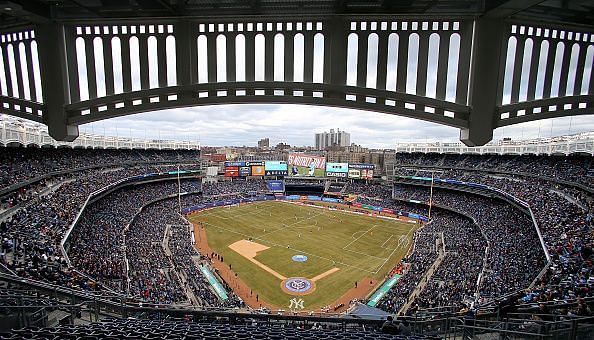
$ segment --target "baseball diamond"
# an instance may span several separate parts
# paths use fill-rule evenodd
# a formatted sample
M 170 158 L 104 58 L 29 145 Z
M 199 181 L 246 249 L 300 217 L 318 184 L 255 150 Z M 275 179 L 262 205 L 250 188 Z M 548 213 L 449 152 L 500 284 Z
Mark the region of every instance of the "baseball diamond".
M 288 308 L 288 303 L 293 296 L 298 295 L 305 301 L 305 309 L 312 310 L 334 304 L 355 288 L 355 281 L 368 289 L 355 298 L 363 298 L 381 283 L 390 270 L 402 259 L 409 249 L 414 231 L 418 228 L 417 224 L 395 219 L 378 218 L 335 209 L 335 206 L 291 203 L 283 201 L 270 201 L 245 204 L 228 208 L 214 208 L 188 217 L 199 230 L 204 227 L 205 238 L 198 242 L 206 242 L 212 251 L 225 259 L 222 268 L 230 269 L 237 276 L 231 275 L 249 286 L 251 295 L 258 295 L 257 307 L 262 303 L 275 308 Z M 242 291 L 236 291 L 237 295 L 242 296 Z M 402 242 L 403 237 L 410 242 Z

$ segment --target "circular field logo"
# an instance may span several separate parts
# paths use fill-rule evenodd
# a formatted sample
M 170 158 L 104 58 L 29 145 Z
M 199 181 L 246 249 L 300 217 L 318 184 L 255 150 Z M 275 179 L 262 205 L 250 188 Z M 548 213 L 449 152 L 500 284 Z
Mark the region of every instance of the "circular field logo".
M 303 295 L 308 294 L 313 291 L 314 285 L 311 281 L 305 278 L 287 278 L 281 282 L 281 288 L 287 293 L 295 295 Z
M 295 262 L 306 262 L 308 259 L 309 258 L 305 255 L 304 255 L 298 254 L 300 255 L 296 255 L 292 256 L 292 260 Z

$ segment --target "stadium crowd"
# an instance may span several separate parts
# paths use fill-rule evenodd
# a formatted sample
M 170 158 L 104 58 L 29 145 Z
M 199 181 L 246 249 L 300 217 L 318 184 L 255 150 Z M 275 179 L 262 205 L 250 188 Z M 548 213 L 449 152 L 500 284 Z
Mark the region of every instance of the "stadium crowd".
M 169 162 L 175 162 L 176 164 L 195 163 L 199 157 L 199 151 L 195 150 L 123 150 L 105 149 L 33 148 L 21 148 L 2 147 L 0 154 L 0 188 L 4 188 L 23 181 L 58 171 L 71 170 L 89 167 L 104 167 L 108 165 L 118 165 L 139 163 L 154 164 Z
M 3 222 L 0 231 L 0 237 L 3 241 L 3 249 L 0 261 L 6 268 L 24 277 L 33 279 L 44 280 L 62 285 L 85 289 L 92 289 L 96 287 L 93 281 L 89 280 L 67 266 L 59 247 L 61 240 L 85 202 L 89 194 L 122 178 L 145 173 L 149 170 L 145 167 L 135 167 L 135 168 L 96 172 L 92 170 L 86 170 L 57 184 L 49 189 L 47 193 L 26 202 L 23 207 L 7 217 Z
M 178 189 L 176 180 L 149 183 L 122 188 L 96 201 L 81 217 L 81 222 L 72 233 L 70 255 L 73 265 L 116 290 L 125 291 L 132 296 L 139 297 L 148 302 L 161 304 L 184 303 L 198 303 L 210 306 L 236 306 L 241 302 L 235 297 L 221 303 L 208 287 L 208 283 L 200 272 L 192 256 L 200 256 L 191 246 L 188 232 L 183 238 L 178 229 L 167 230 L 167 226 L 185 225 L 178 212 L 180 207 L 177 198 L 155 201 L 167 196 L 175 195 Z M 230 186 L 227 182 L 218 182 L 203 186 L 218 194 L 230 194 L 253 188 L 252 183 L 244 182 Z M 205 202 L 213 198 L 198 195 L 184 195 L 182 207 Z M 184 178 L 180 183 L 182 187 L 190 185 L 193 180 Z M 125 270 L 125 260 L 130 268 Z
M 433 205 L 450 208 L 472 218 L 477 223 L 450 213 L 445 215 L 442 209 L 434 209 L 432 213 L 432 222 L 423 228 L 423 232 L 443 233 L 446 251 L 444 258 L 424 289 L 416 300 L 413 308 L 430 308 L 442 306 L 455 306 L 462 307 L 464 302 L 474 301 L 478 292 L 483 300 L 491 299 L 506 293 L 513 292 L 529 286 L 545 263 L 544 255 L 534 227 L 528 215 L 511 208 L 500 200 L 454 191 L 435 188 L 433 192 Z M 396 210 L 411 212 L 428 216 L 427 206 L 407 202 L 411 200 L 428 202 L 429 188 L 409 185 L 394 185 L 394 196 L 401 201 L 391 199 L 391 194 L 380 184 L 365 184 L 370 189 L 359 192 L 368 198 L 357 198 L 359 203 L 377 205 Z M 478 275 L 482 272 L 483 276 L 479 287 L 477 289 Z M 399 283 L 393 289 L 400 290 Z M 384 193 L 384 197 L 376 195 Z M 419 274 L 411 273 L 413 277 Z M 375 195 L 375 199 L 369 198 Z
M 60 242 L 90 194 L 121 179 L 150 172 L 171 170 L 174 165 L 154 165 L 166 162 L 196 162 L 197 151 L 171 151 L 36 149 L 6 149 L 0 156 L 0 184 L 2 188 L 56 171 L 90 167 L 96 167 L 58 175 L 32 184 L 4 196 L 5 208 L 19 207 L 0 224 L 1 255 L 0 262 L 5 269 L 24 277 L 84 290 L 102 290 L 105 286 L 120 292 L 126 292 L 150 303 L 197 303 L 203 305 L 239 306 L 242 302 L 235 296 L 222 303 L 211 290 L 198 268 L 207 262 L 192 246 L 187 226 L 177 213 L 179 206 L 177 198 L 151 203 L 166 196 L 178 194 L 177 181 L 162 181 L 118 189 L 92 202 L 82 214 L 79 225 L 72 231 L 68 253 L 73 266 L 69 266 L 60 249 Z M 512 206 L 503 200 L 435 187 L 433 194 L 432 222 L 416 232 L 414 251 L 405 258 L 405 273 L 378 306 L 389 311 L 397 311 L 406 304 L 411 293 L 417 293 L 409 311 L 442 306 L 460 307 L 471 300 L 489 301 L 499 296 L 525 289 L 537 278 L 547 261 L 529 211 Z M 412 154 L 396 154 L 397 175 L 426 177 L 430 172 L 421 166 L 443 167 L 436 176 L 489 185 L 506 192 L 528 203 L 552 261 L 532 289 L 521 296 L 526 303 L 591 297 L 594 290 L 593 268 L 594 238 L 592 231 L 592 196 L 583 186 L 592 188 L 591 157 L 496 156 Z M 429 188 L 404 184 L 389 185 L 367 182 L 349 182 L 344 193 L 360 195 L 357 202 L 428 216 L 427 206 L 408 201 L 428 202 Z M 217 196 L 235 197 L 267 190 L 263 180 L 235 180 L 201 184 L 197 179 L 183 179 L 180 191 L 192 193 L 180 197 L 181 206 L 186 207 L 215 200 Z M 552 180 L 572 181 L 574 185 Z M 439 257 L 439 264 L 429 272 Z M 438 247 L 443 236 L 443 249 Z
M 551 179 L 580 183 L 592 187 L 594 182 L 592 176 L 593 166 L 592 157 L 575 155 L 569 156 L 501 155 L 470 155 L 442 154 L 397 153 L 395 157 L 395 165 L 403 169 L 413 169 L 424 166 L 451 168 L 470 170 L 486 170 L 499 172 L 507 174 L 514 173 L 533 176 L 537 175 Z
M 442 178 L 453 178 L 464 181 L 485 184 L 502 190 L 513 195 L 529 204 L 551 257 L 551 263 L 534 288 L 524 296 L 523 300 L 527 302 L 538 302 L 558 300 L 570 300 L 579 297 L 590 297 L 594 288 L 592 249 L 594 245 L 594 237 L 591 232 L 592 228 L 593 204 L 592 194 L 578 186 L 573 186 L 562 183 L 531 177 L 511 174 L 503 175 L 499 174 L 495 175 L 480 171 L 469 171 L 461 169 L 446 169 L 438 176 Z M 586 177 L 582 179 L 580 185 L 588 181 L 591 188 L 591 177 Z M 416 175 L 423 175 L 425 170 L 416 170 Z M 544 173 L 551 172 L 547 169 Z M 563 176 L 554 176 L 558 178 Z
M 225 195 L 235 193 L 239 193 L 246 194 L 266 191 L 267 190 L 265 182 L 261 180 L 246 180 L 237 179 L 233 180 L 227 180 L 211 183 L 204 183 L 202 190 L 205 196 L 210 196 Z

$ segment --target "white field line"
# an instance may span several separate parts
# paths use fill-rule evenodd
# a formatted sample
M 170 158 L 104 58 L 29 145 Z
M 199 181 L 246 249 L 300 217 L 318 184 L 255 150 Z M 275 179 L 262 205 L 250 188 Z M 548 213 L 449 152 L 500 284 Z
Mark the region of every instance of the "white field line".
M 287 246 L 282 245 L 257 237 L 226 228 L 207 222 L 203 222 L 203 223 L 225 231 L 237 234 L 247 238 L 251 238 L 254 240 L 259 240 L 260 242 L 269 244 L 276 247 L 284 248 Z M 363 268 L 345 263 L 311 253 L 302 250 L 291 248 L 292 249 L 299 253 L 302 253 L 311 256 L 319 258 L 325 260 L 333 262 L 333 264 L 338 264 L 357 269 L 366 272 L 371 273 L 375 273 L 366 268 Z
M 317 214 L 304 219 L 299 220 L 290 224 L 284 224 L 284 227 L 279 228 L 263 234 L 260 236 L 265 236 L 279 231 L 284 230 L 291 227 L 292 226 L 299 224 L 302 222 L 315 218 L 323 214 L 321 213 L 319 214 Z
M 374 225 L 369 229 L 365 231 L 358 231 L 353 233 L 352 237 L 358 233 L 362 232 L 364 233 L 342 248 L 348 252 L 375 258 L 380 260 L 384 260 L 380 266 L 374 271 L 362 268 L 342 262 L 333 260 L 328 258 L 303 251 L 297 249 L 293 249 L 305 254 L 357 269 L 374 274 L 376 274 L 387 262 L 400 247 L 395 247 L 387 258 L 380 257 L 347 249 L 345 249 L 378 225 Z M 273 201 L 275 202 L 295 205 L 297 206 L 317 208 L 321 210 L 319 214 L 297 221 L 288 226 L 273 230 L 271 232 L 261 235 L 262 236 L 281 230 L 285 229 L 309 219 L 322 215 L 326 215 L 330 214 L 332 218 L 337 219 L 338 217 L 333 213 L 337 213 L 343 215 L 368 215 L 366 214 L 359 214 L 355 212 L 344 211 L 339 209 L 331 209 L 327 207 L 314 205 L 312 206 L 301 204 L 297 202 L 283 201 Z M 214 227 L 265 242 L 266 242 L 272 245 L 284 248 L 285 246 L 281 245 L 265 240 L 260 237 L 256 237 L 222 227 L 206 222 L 201 223 L 214 226 Z M 382 219 L 402 222 L 407 222 L 395 218 L 383 216 L 374 216 L 384 218 Z M 399 229 L 402 226 L 394 225 L 387 225 L 382 228 Z M 203 216 L 208 216 L 217 213 L 217 209 L 213 209 Z M 263 209 L 263 212 L 258 211 L 258 215 L 263 215 L 260 213 L 265 213 L 269 209 Z M 254 212 L 247 212 L 244 214 L 241 215 L 257 214 Z M 411 228 L 407 234 L 407 239 L 410 234 L 414 228 Z M 251 227 L 260 230 L 262 227 Z M 228 218 L 218 215 L 224 219 L 232 219 Z M 257 204 L 262 202 L 253 202 L 252 204 Z M 362 223 L 351 221 L 361 225 Z M 387 243 L 387 239 L 382 246 Z M 305 227 L 295 227 L 298 228 L 307 228 Z M 286 220 L 294 220 L 290 218 Z
M 385 261 L 372 273 L 377 274 L 379 271 L 387 262 L 393 255 L 395 251 L 399 249 L 399 247 L 395 247 L 388 257 L 385 260 Z M 407 240 L 409 236 L 414 229 L 415 228 L 411 228 L 411 230 L 406 234 Z
M 382 246 L 380 247 L 385 249 L 385 247 L 384 247 L 387 242 L 395 235 L 391 234 L 389 238 L 384 241 L 385 242 L 381 245 Z
M 362 234 L 353 240 L 341 249 L 345 250 L 353 243 L 355 242 L 365 235 L 370 231 L 376 227 L 378 225 L 373 225 L 372 227 L 367 230 Z
M 347 249 L 342 248 L 344 249 L 342 250 L 353 253 L 370 257 L 375 258 L 381 260 L 386 260 L 386 258 L 382 257 L 380 257 L 360 252 Z

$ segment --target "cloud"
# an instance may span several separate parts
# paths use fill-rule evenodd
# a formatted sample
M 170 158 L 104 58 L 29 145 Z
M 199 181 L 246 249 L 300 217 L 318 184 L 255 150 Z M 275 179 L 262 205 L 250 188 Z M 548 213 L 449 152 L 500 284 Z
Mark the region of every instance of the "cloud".
M 272 143 L 284 142 L 294 145 L 314 145 L 314 133 L 339 128 L 351 133 L 351 141 L 365 146 L 390 148 L 397 142 L 458 141 L 459 129 L 402 117 L 363 111 L 326 107 L 295 105 L 251 105 L 224 105 L 167 110 L 123 117 L 81 126 L 82 131 L 124 136 L 160 139 L 199 140 L 205 145 L 255 145 L 260 138 L 269 137 Z M 370 87 L 383 87 L 394 92 L 399 71 L 397 61 L 406 61 L 405 93 L 416 93 L 419 37 L 414 33 L 407 38 L 393 33 L 388 36 L 388 52 L 386 69 L 377 69 L 378 49 L 377 35 L 349 34 L 347 44 L 346 84 L 350 85 L 363 84 Z M 569 78 L 561 80 L 559 70 L 563 44 L 550 46 L 546 40 L 540 45 L 531 45 L 525 49 L 512 38 L 504 56 L 506 60 L 501 94 L 503 105 L 510 102 L 514 70 L 521 75 L 520 100 L 527 97 L 527 81 L 531 64 L 528 58 L 537 47 L 539 60 L 537 69 L 536 98 L 542 98 L 545 91 L 543 75 L 548 62 L 555 66 L 553 81 L 546 90 L 553 96 L 572 94 L 575 77 L 577 53 L 572 50 Z M 226 61 L 226 48 L 235 43 L 236 81 L 246 80 L 246 54 L 246 41 L 242 33 L 234 41 L 221 35 L 215 38 L 214 44 L 208 44 L 205 34 L 198 37 L 198 83 L 208 82 L 209 75 L 218 81 L 227 80 Z M 494 130 L 494 137 L 529 138 L 543 137 L 594 130 L 594 119 L 591 115 L 530 122 Z M 452 34 L 448 44 L 439 44 L 437 35 L 432 35 L 429 41 L 429 57 L 427 69 L 426 96 L 436 97 L 437 67 L 440 46 L 449 46 L 445 100 L 455 101 L 460 53 L 460 35 Z M 306 53 L 304 36 L 298 33 L 292 39 L 275 35 L 273 78 L 279 80 L 286 78 L 284 67 L 285 60 L 293 63 L 293 81 L 304 81 L 304 62 Z M 93 41 L 95 60 L 94 65 L 86 65 L 84 40 L 80 37 L 76 43 L 79 79 L 82 99 L 88 98 L 89 81 L 87 77 L 88 68 L 98 68 L 94 82 L 100 94 L 105 93 L 102 48 L 97 40 Z M 254 63 L 255 80 L 263 80 L 265 76 L 264 54 L 268 52 L 264 35 L 256 34 Z M 314 37 L 314 82 L 322 81 L 324 45 L 321 34 Z M 133 89 L 141 89 L 139 65 L 138 41 L 135 37 L 130 43 L 130 57 L 132 61 L 131 83 Z M 122 91 L 121 49 L 118 37 L 112 43 L 116 94 Z M 587 50 L 582 84 L 576 84 L 582 94 L 587 94 L 594 56 L 594 47 L 590 46 Z M 174 43 L 172 38 L 167 44 L 167 79 L 169 85 L 176 84 Z M 156 47 L 154 43 L 148 43 L 150 82 L 151 87 L 156 87 Z M 209 69 L 207 48 L 214 46 L 217 59 L 216 67 Z M 366 63 L 366 79 L 357 79 L 359 63 Z M 377 84 L 378 72 L 386 72 L 386 84 Z M 292 46 L 294 55 L 285 59 L 286 50 L 279 46 Z M 559 93 L 560 81 L 567 81 L 567 93 Z M 524 57 L 518 65 L 514 65 L 516 49 Z M 359 55 L 357 47 L 367 45 L 367 55 Z M 547 60 L 548 48 L 555 48 L 554 58 Z M 400 44 L 409 44 L 408 54 L 398 49 Z
M 166 110 L 122 117 L 88 124 L 80 127 L 82 132 L 156 139 L 198 140 L 204 145 L 222 146 L 227 145 L 246 145 L 255 146 L 260 138 L 269 137 L 273 145 L 282 142 L 297 146 L 314 145 L 314 133 L 340 128 L 350 133 L 352 142 L 374 148 L 392 148 L 396 142 L 459 141 L 459 131 L 455 128 L 398 116 L 357 110 L 303 105 L 275 105 L 245 104 L 243 105 L 223 105 Z M 577 116 L 552 119 L 525 123 L 494 130 L 494 138 L 510 137 L 514 139 L 544 137 L 589 131 L 594 131 L 594 116 Z

